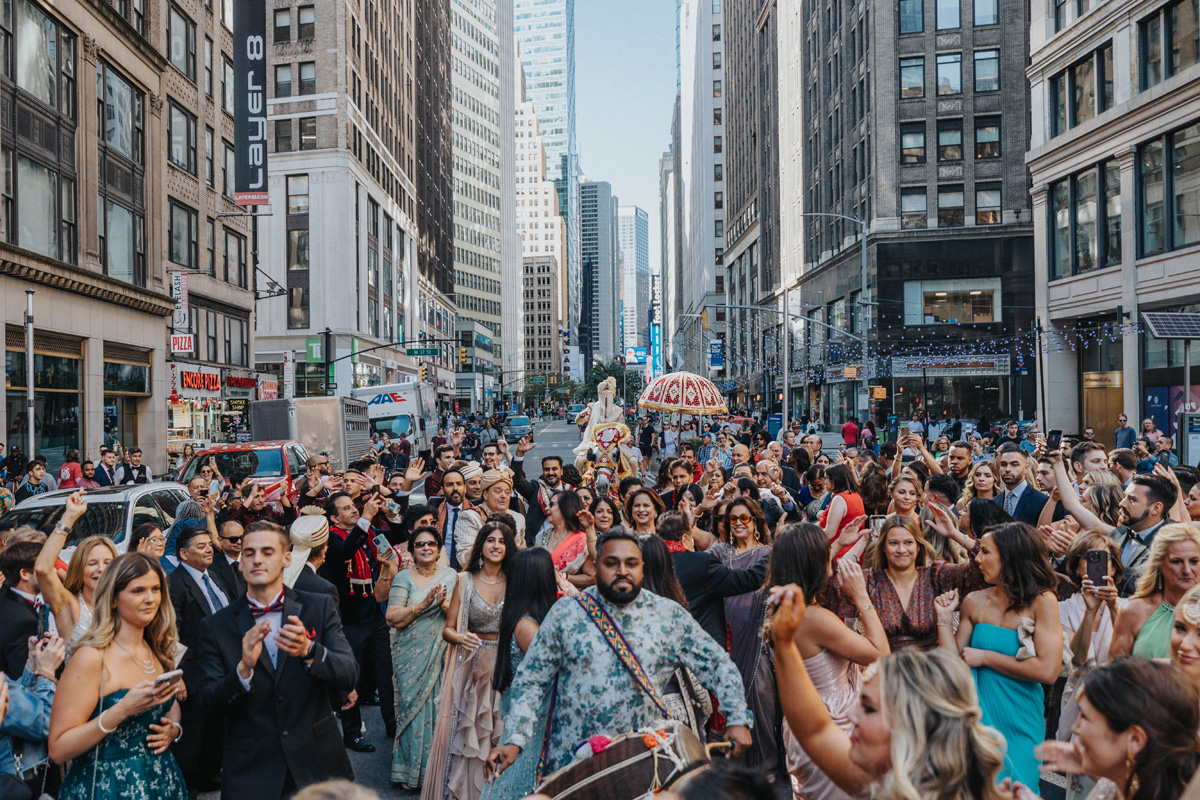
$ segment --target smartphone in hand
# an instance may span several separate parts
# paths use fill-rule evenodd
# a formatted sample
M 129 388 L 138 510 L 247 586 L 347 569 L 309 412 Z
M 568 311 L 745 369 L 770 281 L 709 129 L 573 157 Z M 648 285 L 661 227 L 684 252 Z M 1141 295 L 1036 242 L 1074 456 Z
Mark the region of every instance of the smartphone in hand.
M 1102 588 L 1108 586 L 1105 579 L 1109 574 L 1108 562 L 1110 555 L 1107 550 L 1098 549 L 1088 549 L 1086 553 L 1086 575 L 1096 588 Z

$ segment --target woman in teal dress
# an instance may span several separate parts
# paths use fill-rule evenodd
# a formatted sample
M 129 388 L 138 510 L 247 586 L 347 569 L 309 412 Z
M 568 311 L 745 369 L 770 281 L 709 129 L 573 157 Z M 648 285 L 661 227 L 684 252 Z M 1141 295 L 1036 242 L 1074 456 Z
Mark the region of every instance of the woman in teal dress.
M 1151 543 L 1145 565 L 1138 579 L 1133 595 L 1116 620 L 1109 657 L 1115 659 L 1130 655 L 1141 658 L 1167 658 L 1170 654 L 1170 642 L 1175 607 L 1186 592 L 1200 582 L 1200 532 L 1189 524 L 1168 524 L 1159 529 Z
M 975 558 L 988 588 L 968 594 L 962 601 L 958 631 L 953 634 L 953 612 L 958 606 L 957 589 L 936 599 L 940 648 L 959 653 L 973 672 L 984 724 L 997 729 L 1007 741 L 1004 766 L 997 780 L 1008 778 L 1030 787 L 1037 787 L 1041 771 L 1033 749 L 1045 739 L 1043 684 L 1052 684 L 1061 672 L 1063 643 L 1057 601 L 1053 591 L 1056 581 L 1043 539 L 1027 524 L 1013 522 L 997 525 L 984 532 Z M 1036 655 L 1018 660 L 1023 640 L 1032 642 Z
M 562 573 L 556 573 L 550 553 L 542 548 L 532 548 L 517 552 L 509 569 L 509 580 L 501 620 L 498 644 L 499 650 L 493 678 L 493 688 L 502 693 L 500 707 L 501 719 L 507 718 L 511 696 L 508 690 L 526 652 L 550 608 L 556 601 L 558 588 L 571 595 L 578 593 Z M 511 766 L 485 786 L 481 800 L 516 800 L 532 793 L 537 784 L 546 777 L 542 769 L 541 757 L 544 743 L 549 734 L 554 693 L 545 694 L 539 714 L 535 737 Z
M 448 646 L 441 635 L 450 593 L 456 580 L 456 572 L 448 566 L 438 566 L 442 545 L 442 538 L 434 527 L 417 527 L 409 539 L 407 547 L 412 556 L 413 565 L 398 574 L 391 587 L 386 616 L 388 624 L 396 630 L 392 642 L 392 659 L 397 692 L 397 728 L 391 770 L 391 781 L 414 791 L 421 785 L 425 765 L 433 738 L 437 711 L 435 699 L 440 691 L 444 657 Z
M 137 552 L 120 555 L 104 571 L 97 586 L 91 625 L 75 645 L 58 688 L 50 720 L 49 751 L 52 760 L 71 763 L 58 796 L 60 800 L 187 800 L 188 794 L 181 771 L 168 747 L 185 733 L 178 723 L 179 710 L 174 698 L 179 682 L 155 686 L 155 677 L 173 668 L 177 641 L 173 608 L 168 600 L 165 576 L 157 561 Z

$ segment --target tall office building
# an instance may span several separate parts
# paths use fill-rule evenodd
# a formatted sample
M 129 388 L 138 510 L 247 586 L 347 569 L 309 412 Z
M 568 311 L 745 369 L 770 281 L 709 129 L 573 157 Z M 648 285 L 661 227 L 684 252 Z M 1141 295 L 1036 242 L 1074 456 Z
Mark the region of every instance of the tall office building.
M 526 374 L 540 373 L 556 375 L 560 373 L 566 294 L 562 279 L 567 247 L 566 225 L 560 213 L 556 185 L 547 175 L 546 152 L 539 133 L 539 120 L 532 102 L 523 99 L 516 103 L 515 116 L 516 144 L 516 210 L 517 226 L 522 242 L 523 266 L 524 353 Z
M 503 266 L 504 256 L 515 262 L 519 257 L 515 250 L 505 254 L 505 244 L 515 241 L 505 235 L 503 209 L 512 202 L 501 195 L 502 182 L 507 183 L 515 165 L 501 129 L 502 96 L 515 96 L 513 69 L 501 69 L 501 50 L 513 47 L 511 31 L 498 28 L 499 17 L 512 18 L 506 8 L 513 0 L 450 0 L 453 31 L 451 55 L 452 66 L 454 189 L 454 267 L 457 316 L 479 322 L 490 331 L 493 344 L 504 348 L 502 332 Z M 461 395 L 475 397 L 478 402 L 494 390 L 495 376 L 483 372 L 490 369 L 490 360 L 459 365 L 458 387 Z M 509 220 L 515 232 L 515 218 Z
M 903 0 L 893 13 L 866 13 L 877 6 L 862 0 L 830 7 L 815 0 L 801 0 L 799 21 L 789 15 L 778 25 L 783 68 L 800 71 L 801 91 L 794 75 L 780 81 L 780 122 L 793 137 L 798 114 L 804 138 L 801 170 L 782 169 L 785 229 L 803 232 L 803 269 L 791 301 L 818 324 L 809 324 L 792 366 L 795 409 L 836 423 L 864 410 L 862 344 L 851 337 L 869 336 L 866 372 L 871 384 L 885 387 L 888 398 L 871 402 L 871 417 L 953 414 L 969 418 L 1020 417 L 1033 409 L 1034 381 L 1022 378 L 1012 359 L 1033 325 L 1034 288 L 1033 227 L 1025 153 L 1029 139 L 1028 4 L 995 0 Z M 860 226 L 867 228 L 867 298 L 861 297 Z M 802 34 L 799 57 L 791 50 L 794 33 Z M 850 217 L 799 217 L 799 213 Z
M 1045 364 L 1036 374 L 1051 408 L 1040 408 L 1043 424 L 1074 431 L 1094 426 L 1097 439 L 1112 447 L 1115 419 L 1126 414 L 1132 425 L 1150 417 L 1160 430 L 1175 436 L 1181 403 L 1196 402 L 1199 383 L 1195 367 L 1186 363 L 1183 342 L 1158 339 L 1139 325 L 1144 311 L 1195 311 L 1200 294 L 1200 118 L 1200 33 L 1195 2 L 1141 3 L 1117 0 L 1093 7 L 1060 4 L 1034 7 L 1029 75 L 1033 96 L 1031 147 L 1027 156 L 1033 187 L 1036 314 L 1048 328 Z M 1191 370 L 1191 398 L 1184 397 L 1185 370 Z M 1190 465 L 1196 463 L 1196 451 L 1180 453 Z
M 416 318 L 419 295 L 431 295 L 418 276 L 417 184 L 413 175 L 418 162 L 417 67 L 413 39 L 416 26 L 411 5 L 375 16 L 370 7 L 331 3 L 271 10 L 269 117 L 273 142 L 268 191 L 275 214 L 260 221 L 260 268 L 286 292 L 285 299 L 259 303 L 256 357 L 262 369 L 282 375 L 286 358 L 300 356 L 296 369 L 295 395 L 324 395 L 330 382 L 345 396 L 352 388 L 400 381 L 417 374 L 417 363 L 406 355 L 402 343 L 426 335 Z M 332 382 L 322 374 L 323 365 L 302 363 L 307 340 L 328 328 L 334 334 Z M 451 371 L 457 355 L 447 342 L 433 363 Z M 446 402 L 453 396 L 453 380 L 442 376 L 438 386 Z M 439 333 L 438 338 L 454 336 L 452 321 Z
M 565 221 L 567 234 L 567 258 L 561 283 L 567 297 L 565 327 L 572 339 L 578 330 L 582 288 L 580 249 L 580 167 L 576 133 L 574 0 L 514 0 L 514 26 L 526 77 L 526 97 L 534 104 L 546 152 L 548 178 L 555 183 L 559 200 L 559 212 Z
M 677 94 L 674 105 L 671 130 L 671 144 L 660 160 L 660 233 L 661 255 L 660 267 L 664 342 L 664 363 L 673 367 L 682 360 L 682 343 L 674 333 L 677 329 L 677 321 L 682 312 L 684 296 L 683 251 L 683 177 L 680 170 L 681 127 L 680 123 L 681 97 Z
M 581 185 L 581 252 L 585 278 L 584 292 L 586 301 L 583 310 L 583 323 L 590 336 L 582 344 L 581 350 L 584 356 L 584 366 L 588 368 L 594 363 L 607 363 L 622 353 L 618 336 L 620 329 L 620 276 L 619 271 L 620 253 L 617 216 L 618 202 L 609 183 L 588 181 Z
M 725 249 L 718 267 L 718 283 L 723 279 L 730 306 L 776 306 L 781 289 L 779 266 L 779 186 L 776 48 L 777 4 L 772 0 L 727 0 L 724 5 L 724 60 L 720 71 L 724 81 L 724 135 L 715 137 L 714 151 L 725 151 L 725 195 L 713 202 L 725 206 Z M 731 350 L 727 374 L 737 384 L 729 390 L 730 396 L 770 396 L 775 403 L 777 371 L 768 368 L 768 349 L 763 347 L 763 331 L 770 331 L 769 347 L 774 348 L 781 319 L 775 312 L 730 307 L 724 333 Z
M 500 196 L 507 199 L 501 205 L 501 326 L 502 344 L 494 354 L 500 374 L 500 393 L 496 399 L 502 402 L 521 391 L 524 362 L 523 260 L 521 239 L 516 220 L 516 102 L 525 95 L 523 68 L 517 54 L 517 42 L 512 30 L 512 2 L 500 3 L 497 19 L 497 29 L 500 40 L 500 70 L 509 76 L 502 91 L 500 101 L 500 133 L 501 151 Z
M 649 336 L 647 316 L 650 306 L 650 281 L 648 213 L 636 206 L 620 206 L 618 212 L 618 238 L 623 260 L 622 273 L 622 287 L 624 347 L 649 347 Z
M 683 0 L 679 7 L 680 70 L 679 129 L 676 168 L 680 183 L 681 250 L 676 281 L 678 291 L 673 299 L 674 327 L 667 332 L 677 363 L 687 370 L 707 374 L 708 342 L 714 333 L 704 330 L 702 314 L 708 313 L 711 327 L 716 306 L 726 303 L 723 270 L 725 242 L 725 163 L 724 144 L 725 126 L 724 31 L 722 5 L 704 0 Z

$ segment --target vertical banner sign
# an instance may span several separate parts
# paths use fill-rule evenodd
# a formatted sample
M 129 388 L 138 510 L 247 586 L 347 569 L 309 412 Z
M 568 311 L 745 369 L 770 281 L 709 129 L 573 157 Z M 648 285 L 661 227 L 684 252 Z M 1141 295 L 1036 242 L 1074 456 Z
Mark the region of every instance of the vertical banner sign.
M 266 12 L 265 0 L 233 0 L 235 96 L 235 202 L 244 206 L 266 205 L 269 201 L 267 182 Z
M 294 398 L 295 390 L 295 365 L 294 354 L 289 350 L 284 352 L 283 380 L 284 398 L 289 400 Z
M 178 271 L 172 273 L 171 283 L 172 295 L 175 300 L 173 323 L 173 328 L 188 330 L 189 324 L 187 278 L 187 273 Z

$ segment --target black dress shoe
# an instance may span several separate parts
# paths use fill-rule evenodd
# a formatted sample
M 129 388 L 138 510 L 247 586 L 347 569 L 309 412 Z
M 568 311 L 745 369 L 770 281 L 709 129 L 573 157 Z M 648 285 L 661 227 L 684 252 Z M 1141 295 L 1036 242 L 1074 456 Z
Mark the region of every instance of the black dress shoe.
M 361 735 L 352 740 L 345 741 L 345 746 L 347 749 L 362 753 L 372 753 L 376 751 L 375 746 L 370 743 Z

